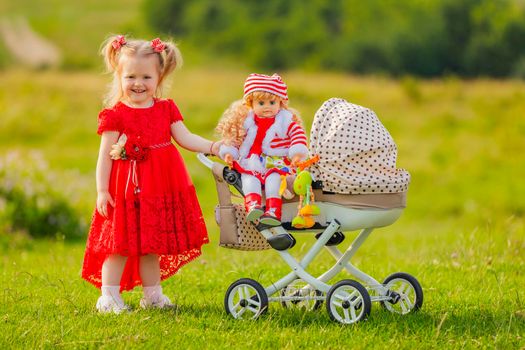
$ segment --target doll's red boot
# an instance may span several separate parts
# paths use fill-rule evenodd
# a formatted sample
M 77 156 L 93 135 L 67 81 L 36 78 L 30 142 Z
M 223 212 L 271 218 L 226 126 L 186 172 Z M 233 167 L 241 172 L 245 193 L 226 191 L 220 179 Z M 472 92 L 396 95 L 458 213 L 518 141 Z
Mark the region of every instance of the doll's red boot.
M 266 210 L 259 221 L 263 224 L 270 226 L 277 226 L 281 225 L 281 216 L 282 202 L 281 198 L 266 198 Z
M 247 213 L 247 221 L 250 222 L 254 222 L 258 219 L 263 215 L 263 211 L 261 205 L 261 195 L 260 195 L 256 193 L 249 193 L 244 197 L 246 213 Z

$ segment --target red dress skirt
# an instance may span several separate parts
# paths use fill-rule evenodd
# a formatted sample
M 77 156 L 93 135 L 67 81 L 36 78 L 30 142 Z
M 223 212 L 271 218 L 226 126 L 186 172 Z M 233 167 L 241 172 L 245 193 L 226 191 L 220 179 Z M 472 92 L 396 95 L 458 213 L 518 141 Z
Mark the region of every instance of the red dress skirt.
M 115 202 L 115 207 L 108 205 L 108 219 L 104 218 L 95 210 L 87 242 L 82 273 L 83 278 L 100 288 L 102 265 L 107 257 L 114 254 L 128 257 L 121 281 L 121 290 L 129 290 L 142 283 L 139 272 L 139 256 L 158 253 L 160 261 L 161 281 L 177 272 L 180 267 L 201 255 L 201 246 L 208 241 L 208 235 L 194 188 L 181 156 L 176 148 L 170 141 L 170 124 L 183 119 L 172 100 L 155 100 L 154 106 L 146 109 L 135 109 L 119 103 L 113 109 L 105 110 L 99 116 L 99 132 L 114 130 L 126 134 L 129 142 L 138 135 L 145 149 L 145 160 L 119 160 L 113 161 L 109 184 L 109 191 Z

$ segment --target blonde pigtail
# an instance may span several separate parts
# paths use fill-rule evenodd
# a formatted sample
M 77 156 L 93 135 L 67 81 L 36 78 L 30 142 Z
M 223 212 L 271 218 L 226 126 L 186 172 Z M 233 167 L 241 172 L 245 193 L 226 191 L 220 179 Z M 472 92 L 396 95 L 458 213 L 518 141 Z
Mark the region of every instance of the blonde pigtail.
M 121 90 L 118 77 L 116 74 L 118 68 L 119 52 L 122 48 L 123 43 L 125 44 L 124 36 L 118 35 L 112 35 L 103 42 L 101 46 L 100 53 L 103 57 L 106 70 L 107 73 L 113 73 L 113 81 L 109 84 L 107 93 L 104 95 L 103 103 L 105 107 L 110 107 L 117 103 L 121 95 Z M 116 41 L 120 45 L 115 45 Z
M 162 96 L 163 88 L 166 87 L 165 78 L 177 68 L 181 67 L 183 63 L 182 55 L 180 51 L 176 45 L 172 41 L 168 41 L 162 42 L 159 39 L 158 43 L 162 46 L 162 50 L 156 51 L 152 45 L 153 53 L 158 55 L 160 64 L 159 81 L 158 87 L 156 92 L 156 96 L 158 97 Z
M 164 42 L 165 46 L 165 50 L 161 53 L 162 59 L 162 67 L 161 76 L 164 77 L 168 75 L 176 69 L 182 67 L 183 63 L 182 55 L 176 44 L 170 41 Z
M 107 72 L 112 73 L 117 69 L 118 65 L 118 60 L 119 56 L 118 54 L 125 42 L 124 36 L 118 35 L 112 35 L 105 40 L 102 44 L 102 49 L 101 47 L 100 53 L 103 57 Z

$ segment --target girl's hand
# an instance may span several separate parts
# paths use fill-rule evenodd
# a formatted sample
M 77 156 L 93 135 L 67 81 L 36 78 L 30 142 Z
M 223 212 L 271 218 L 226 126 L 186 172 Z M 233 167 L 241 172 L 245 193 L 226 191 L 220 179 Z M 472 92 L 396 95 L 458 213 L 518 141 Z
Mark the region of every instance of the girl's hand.
M 219 153 L 220 147 L 223 143 L 223 141 L 217 141 L 212 144 L 211 151 L 212 154 L 217 156 Z
M 230 153 L 226 153 L 224 157 L 224 160 L 231 168 L 233 164 L 233 155 L 230 154 Z
M 115 203 L 108 191 L 99 191 L 97 197 L 97 210 L 100 215 L 106 218 L 108 218 L 107 202 L 108 203 L 113 207 L 115 206 Z

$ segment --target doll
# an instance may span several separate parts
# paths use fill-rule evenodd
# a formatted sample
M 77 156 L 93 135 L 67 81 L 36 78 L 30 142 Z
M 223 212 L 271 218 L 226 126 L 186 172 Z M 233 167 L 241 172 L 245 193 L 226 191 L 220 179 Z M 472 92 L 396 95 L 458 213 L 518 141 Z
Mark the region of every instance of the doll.
M 250 74 L 244 83 L 244 95 L 243 100 L 234 102 L 224 113 L 216 129 L 222 137 L 224 142 L 219 151 L 219 156 L 235 169 L 240 171 L 248 222 L 255 222 L 259 219 L 261 223 L 271 226 L 277 226 L 281 224 L 281 210 L 282 202 L 280 193 L 281 183 L 281 176 L 289 174 L 295 165 L 306 158 L 308 152 L 306 135 L 301 123 L 300 117 L 288 107 L 287 86 L 277 74 L 270 76 L 259 74 Z M 266 199 L 265 211 L 262 206 L 262 190 L 263 186 Z

